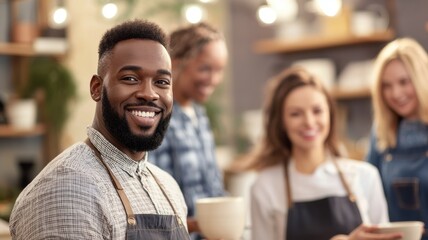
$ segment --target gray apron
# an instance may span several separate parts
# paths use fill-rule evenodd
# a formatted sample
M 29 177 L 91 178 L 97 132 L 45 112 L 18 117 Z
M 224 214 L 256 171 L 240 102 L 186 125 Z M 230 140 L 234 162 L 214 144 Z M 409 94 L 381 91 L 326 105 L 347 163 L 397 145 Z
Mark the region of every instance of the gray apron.
M 189 235 L 177 212 L 159 181 L 149 168 L 147 168 L 150 173 L 154 178 L 173 210 L 175 215 L 142 214 L 134 214 L 132 210 L 130 202 L 125 193 L 123 188 L 108 166 L 104 161 L 100 153 L 88 138 L 85 142 L 95 153 L 109 174 L 126 212 L 127 218 L 126 240 L 149 239 L 157 239 L 161 240 L 166 239 L 174 240 L 189 239 Z
M 287 164 L 284 164 L 285 170 L 286 190 L 288 202 L 287 227 L 286 240 L 329 240 L 334 236 L 340 234 L 349 234 L 362 223 L 360 213 L 356 204 L 355 198 L 344 177 L 343 174 L 335 160 L 333 161 L 338 171 L 340 179 L 348 194 L 347 196 L 341 197 L 327 197 L 319 200 L 300 202 L 292 202 L 291 192 L 288 174 L 288 168 Z

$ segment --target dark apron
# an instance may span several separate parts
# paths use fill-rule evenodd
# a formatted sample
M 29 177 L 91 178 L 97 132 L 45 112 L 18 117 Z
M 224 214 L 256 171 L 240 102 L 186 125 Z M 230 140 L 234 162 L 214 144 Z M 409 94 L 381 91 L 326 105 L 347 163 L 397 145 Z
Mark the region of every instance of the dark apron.
M 333 161 L 338 171 L 340 179 L 348 194 L 348 196 L 340 197 L 329 197 L 313 201 L 297 202 L 292 202 L 291 191 L 289 181 L 287 164 L 285 164 L 285 174 L 287 189 L 288 208 L 286 240 L 328 240 L 336 235 L 343 234 L 347 235 L 360 225 L 362 221 L 354 196 L 347 183 L 335 159 Z
M 380 171 L 382 176 L 385 193 L 388 201 L 390 221 L 423 221 L 425 224 L 425 229 L 428 225 L 428 176 L 427 172 L 428 166 L 428 146 L 416 147 L 406 149 L 395 149 L 386 151 L 383 155 Z M 428 230 L 426 229 L 424 234 L 421 240 L 428 240 Z
M 95 153 L 108 172 L 124 207 L 127 217 L 127 223 L 126 238 L 127 240 L 148 239 L 168 239 L 172 240 L 185 239 L 189 239 L 189 235 L 184 225 L 178 215 L 176 210 L 171 202 L 162 186 L 156 176 L 147 168 L 150 173 L 154 178 L 173 210 L 175 215 L 142 214 L 134 214 L 132 210 L 130 202 L 125 193 L 123 188 L 108 166 L 104 161 L 100 153 L 88 138 L 85 142 Z

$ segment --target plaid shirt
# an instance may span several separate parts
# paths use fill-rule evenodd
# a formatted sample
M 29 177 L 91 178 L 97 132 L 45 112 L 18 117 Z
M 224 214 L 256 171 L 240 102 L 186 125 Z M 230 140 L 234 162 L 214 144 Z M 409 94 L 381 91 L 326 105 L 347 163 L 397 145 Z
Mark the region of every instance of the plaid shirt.
M 199 198 L 208 197 L 220 196 L 224 194 L 222 175 L 218 167 L 215 156 L 215 145 L 209 122 L 204 109 L 200 105 L 194 104 L 195 111 L 198 122 L 198 126 L 194 125 L 188 115 L 186 115 L 178 104 L 174 102 L 173 113 L 167 133 L 160 147 L 154 151 L 150 153 L 149 160 L 172 175 L 179 185 L 183 193 L 188 209 L 188 216 L 194 216 L 194 208 L 195 200 Z
M 14 239 L 125 239 L 127 223 L 125 210 L 106 170 L 96 157 L 91 148 L 81 141 L 70 147 L 48 164 L 36 178 L 25 188 L 16 201 L 10 220 L 10 229 Z M 147 167 L 156 175 L 180 217 L 185 224 L 186 208 L 183 197 L 174 179 L 160 169 L 146 161 L 147 157 L 143 160 L 138 162 L 131 159 L 115 147 L 93 128 L 88 127 L 88 135 L 90 139 L 100 152 L 104 160 L 121 183 L 130 201 L 134 214 L 149 214 L 174 215 L 173 210 L 152 175 L 148 172 Z

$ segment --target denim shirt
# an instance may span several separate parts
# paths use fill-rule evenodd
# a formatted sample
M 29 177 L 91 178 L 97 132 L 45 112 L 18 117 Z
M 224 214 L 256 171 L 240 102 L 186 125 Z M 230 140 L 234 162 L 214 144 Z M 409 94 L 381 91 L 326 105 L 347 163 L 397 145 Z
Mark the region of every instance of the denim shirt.
M 195 126 L 190 117 L 184 113 L 182 108 L 174 101 L 173 112 L 168 130 L 164 139 L 160 147 L 149 154 L 149 161 L 171 174 L 178 183 L 183 194 L 188 208 L 188 216 L 194 216 L 196 199 L 208 197 L 224 196 L 223 178 L 216 161 L 215 152 L 215 144 L 207 115 L 203 107 L 194 103 L 193 105 L 199 125 Z
M 409 221 L 414 220 L 423 221 L 426 228 L 428 225 L 428 131 L 428 125 L 418 121 L 402 120 L 399 125 L 397 133 L 397 146 L 394 148 L 389 148 L 382 152 L 376 151 L 376 135 L 372 132 L 370 149 L 367 158 L 367 160 L 379 169 L 383 183 L 389 209 L 390 221 Z M 428 235 L 424 235 L 423 240 L 428 240 Z

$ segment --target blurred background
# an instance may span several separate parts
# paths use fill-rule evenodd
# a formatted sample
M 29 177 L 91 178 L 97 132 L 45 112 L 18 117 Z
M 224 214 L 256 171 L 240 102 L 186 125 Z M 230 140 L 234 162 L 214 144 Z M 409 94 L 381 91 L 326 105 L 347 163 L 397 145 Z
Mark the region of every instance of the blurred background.
M 245 195 L 251 180 L 251 175 L 234 171 L 230 166 L 235 160 L 244 158 L 249 149 L 256 144 L 262 132 L 261 108 L 266 81 L 285 67 L 295 64 L 303 65 L 321 77 L 336 99 L 339 113 L 339 131 L 350 157 L 363 160 L 367 147 L 372 118 L 369 87 L 372 61 L 386 43 L 398 37 L 413 37 L 428 50 L 428 1 L 422 0 L 186 0 L 0 0 L 0 217 L 7 219 L 15 197 L 50 160 L 67 147 L 86 138 L 86 127 L 92 123 L 95 105 L 89 94 L 89 82 L 97 67 L 97 47 L 102 34 L 111 27 L 127 19 L 144 18 L 156 22 L 168 32 L 180 26 L 201 21 L 207 21 L 222 30 L 226 36 L 230 57 L 225 80 L 207 104 L 208 111 L 216 138 L 219 165 L 224 169 L 227 189 L 234 195 Z

